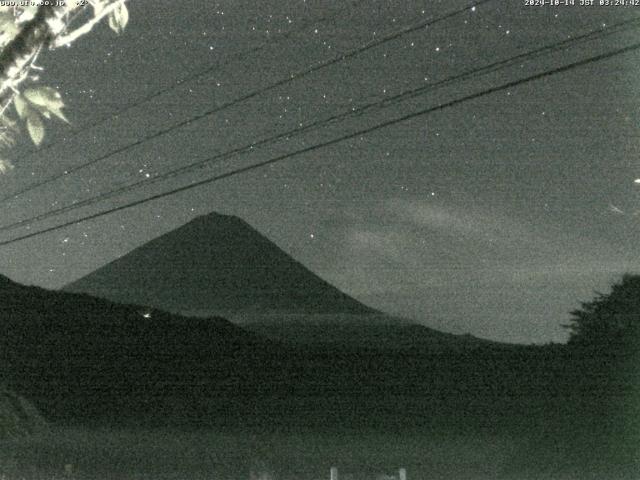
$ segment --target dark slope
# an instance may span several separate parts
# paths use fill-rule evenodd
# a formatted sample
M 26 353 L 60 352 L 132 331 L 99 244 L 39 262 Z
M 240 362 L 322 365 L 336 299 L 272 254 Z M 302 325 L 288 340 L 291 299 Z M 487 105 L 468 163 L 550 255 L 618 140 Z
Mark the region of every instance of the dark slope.
M 450 407 L 443 408 L 439 399 L 444 397 L 458 398 L 460 387 L 475 393 L 467 399 L 477 400 L 478 385 L 484 385 L 492 369 L 477 367 L 477 350 L 439 350 L 435 355 L 431 349 L 371 350 L 325 344 L 320 348 L 295 348 L 262 338 L 220 318 L 187 318 L 133 305 L 121 305 L 86 295 L 52 291 L 19 285 L 0 275 L 0 356 L 2 380 L 17 392 L 32 401 L 47 419 L 78 422 L 94 421 L 111 424 L 126 422 L 190 423 L 198 425 L 207 422 L 229 425 L 296 423 L 323 425 L 372 425 L 401 421 L 416 422 L 415 414 L 429 421 L 449 412 Z M 493 354 L 482 361 L 494 364 Z M 510 358 L 505 364 L 515 366 Z
M 51 291 L 19 285 L 0 275 L 0 353 L 3 380 L 36 402 L 46 416 L 57 418 L 88 418 L 110 416 L 130 417 L 153 410 L 160 416 L 179 396 L 183 405 L 199 391 L 208 395 L 214 387 L 232 383 L 257 384 L 264 378 L 254 378 L 255 372 L 265 373 L 271 365 L 276 372 L 283 351 L 274 343 L 247 332 L 221 318 L 186 318 L 142 307 L 117 304 L 85 295 Z
M 279 428 L 293 427 L 401 429 L 424 428 L 452 431 L 493 431 L 496 427 L 518 434 L 536 425 L 549 424 L 565 429 L 586 418 L 609 418 L 611 409 L 607 395 L 617 402 L 629 396 L 610 382 L 603 383 L 596 367 L 602 359 L 589 357 L 586 364 L 565 348 L 520 347 L 500 348 L 489 345 L 471 349 L 443 349 L 434 354 L 431 349 L 354 349 L 325 344 L 322 348 L 293 348 L 250 334 L 222 319 L 185 318 L 141 307 L 120 305 L 88 296 L 21 286 L 0 276 L 0 371 L 7 386 L 32 402 L 47 419 L 78 423 L 180 425 Z M 576 406 L 570 399 L 579 399 L 581 408 L 574 414 Z
M 336 314 L 277 315 L 243 314 L 229 318 L 244 329 L 276 341 L 306 348 L 310 347 L 359 350 L 377 350 L 383 352 L 395 351 L 421 355 L 470 351 L 483 347 L 507 349 L 511 346 L 477 338 L 470 335 L 456 335 L 435 330 L 409 321 L 405 319 L 384 314 L 358 315 Z
M 239 218 L 212 213 L 198 218 L 137 248 L 120 258 L 67 286 L 64 290 L 85 293 L 119 302 L 149 305 L 171 312 L 203 316 L 233 312 L 342 313 L 370 313 L 374 311 L 343 293 L 315 275 Z

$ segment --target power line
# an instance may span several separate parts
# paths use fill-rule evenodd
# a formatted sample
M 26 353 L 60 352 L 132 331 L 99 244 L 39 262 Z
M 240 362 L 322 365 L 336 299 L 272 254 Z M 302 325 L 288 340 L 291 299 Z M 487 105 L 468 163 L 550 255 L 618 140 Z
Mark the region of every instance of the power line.
M 318 71 L 358 55 L 378 46 L 392 41 L 403 36 L 469 11 L 474 11 L 478 6 L 495 0 L 477 0 L 468 6 L 416 25 L 408 27 L 388 35 L 326 61 L 322 62 L 303 71 L 291 74 L 289 76 L 267 86 L 260 88 L 242 96 L 169 127 L 148 135 L 124 146 L 118 148 L 82 164 L 38 182 L 32 184 L 12 194 L 0 198 L 0 202 L 10 200 L 30 191 L 65 177 L 71 174 L 89 167 L 97 163 L 178 129 L 185 127 L 209 116 L 292 82 L 303 78 Z
M 562 50 L 583 42 L 593 40 L 597 35 L 599 39 L 633 29 L 637 29 L 640 25 L 640 17 L 614 24 L 606 30 L 599 28 L 578 36 L 568 39 L 502 60 L 490 64 L 478 69 L 472 69 L 436 82 L 409 90 L 385 99 L 374 105 L 367 105 L 353 112 L 354 115 L 360 115 L 374 107 L 381 108 L 389 104 L 407 100 L 420 96 L 427 91 L 438 89 L 453 83 L 476 78 L 481 75 L 489 74 L 524 60 L 529 60 L 550 53 Z
M 136 206 L 215 182 L 252 171 L 266 166 L 275 164 L 295 156 L 311 152 L 315 150 L 333 145 L 394 125 L 410 120 L 497 92 L 577 68 L 640 49 L 640 42 L 635 44 L 575 62 L 513 81 L 456 99 L 394 119 L 385 121 L 376 125 L 323 142 L 247 166 L 243 167 L 160 193 L 119 206 L 114 207 L 37 231 L 22 235 L 12 239 L 0 241 L 0 246 L 4 246 L 41 235 Z
M 186 76 L 163 88 L 150 93 L 131 103 L 122 109 L 72 131 L 68 134 L 67 138 L 71 139 L 75 137 L 122 115 L 150 101 L 182 86 L 204 77 L 218 69 L 226 66 L 235 61 L 242 60 L 251 55 L 259 52 L 272 45 L 281 41 L 289 39 L 292 35 L 299 33 L 309 28 L 314 25 L 337 19 L 340 13 L 335 13 L 337 14 L 324 16 L 304 23 L 300 26 L 250 49 L 235 54 L 202 70 L 198 71 Z M 42 147 L 26 153 L 27 158 L 43 152 L 62 143 L 60 142 L 52 142 Z M 353 0 L 353 2 L 342 10 L 342 12 L 355 7 L 366 0 Z M 19 192 L 12 195 L 0 199 L 0 201 L 19 195 Z M 147 54 L 164 47 L 159 46 L 150 50 Z
M 149 179 L 141 180 L 94 196 L 75 203 L 0 227 L 0 231 L 7 231 L 74 210 L 97 203 L 120 194 L 157 183 L 240 154 L 250 152 L 256 148 L 271 144 L 283 139 L 287 139 L 351 117 L 362 116 L 365 112 L 375 108 L 379 109 L 385 106 L 419 96 L 455 82 L 475 78 L 508 66 L 520 61 L 536 58 L 543 54 L 559 50 L 568 46 L 572 46 L 585 40 L 589 40 L 596 36 L 607 36 L 628 29 L 632 26 L 636 29 L 639 18 L 612 25 L 610 30 L 603 31 L 599 28 L 578 36 L 494 62 L 483 67 L 468 70 L 454 76 L 446 78 L 437 82 L 402 92 L 391 97 L 369 103 L 364 105 L 294 129 L 263 139 L 169 171 Z

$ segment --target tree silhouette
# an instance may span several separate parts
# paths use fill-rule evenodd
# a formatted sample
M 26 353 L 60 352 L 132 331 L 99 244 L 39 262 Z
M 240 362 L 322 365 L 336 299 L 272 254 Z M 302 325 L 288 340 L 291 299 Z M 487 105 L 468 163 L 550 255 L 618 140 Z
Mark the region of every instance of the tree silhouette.
M 581 309 L 571 312 L 572 316 L 571 323 L 564 326 L 572 331 L 568 343 L 574 345 L 592 347 L 612 353 L 626 353 L 637 352 L 640 344 L 640 275 L 625 274 L 620 282 L 613 285 L 610 293 L 606 294 L 599 293 L 595 299 L 589 302 L 583 302 Z

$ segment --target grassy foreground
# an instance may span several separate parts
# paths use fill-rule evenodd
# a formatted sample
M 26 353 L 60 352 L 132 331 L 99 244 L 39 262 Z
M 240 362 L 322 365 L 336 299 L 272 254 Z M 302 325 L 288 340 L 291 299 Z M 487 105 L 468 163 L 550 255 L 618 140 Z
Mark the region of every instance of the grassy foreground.
M 340 431 L 300 430 L 261 432 L 204 429 L 152 428 L 121 428 L 54 427 L 36 436 L 2 443 L 0 447 L 0 467 L 3 479 L 143 479 L 147 480 L 230 479 L 250 479 L 252 471 L 258 474 L 267 472 L 275 479 L 294 480 L 328 479 L 330 466 L 338 466 L 342 480 L 381 479 L 383 475 L 396 475 L 399 467 L 407 468 L 408 479 L 546 479 L 579 480 L 593 478 L 613 480 L 638 478 L 631 466 L 599 461 L 602 449 L 597 435 L 575 435 L 572 440 L 541 429 L 519 434 L 481 433 L 470 434 L 427 431 Z

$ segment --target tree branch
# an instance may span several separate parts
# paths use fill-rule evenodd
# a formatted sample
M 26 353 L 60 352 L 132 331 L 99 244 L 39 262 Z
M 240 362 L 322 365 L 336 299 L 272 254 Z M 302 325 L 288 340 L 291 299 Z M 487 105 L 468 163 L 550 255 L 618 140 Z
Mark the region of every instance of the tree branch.
M 91 18 L 83 25 L 68 34 L 70 26 L 78 16 L 84 13 L 78 2 L 67 0 L 67 2 L 44 2 L 34 10 L 30 7 L 28 15 L 24 15 L 24 23 L 14 18 L 16 26 L 20 25 L 18 32 L 0 51 L 0 127 L 8 127 L 4 130 L 18 130 L 9 119 L 6 111 L 20 93 L 18 87 L 27 79 L 34 82 L 38 80 L 31 71 L 38 68 L 34 64 L 39 52 L 46 48 L 55 48 L 72 42 L 81 36 L 91 31 L 96 24 L 111 14 L 110 26 L 118 32 L 124 28 L 128 19 L 128 11 L 125 5 L 126 0 L 102 0 L 98 3 L 93 2 L 94 6 Z M 34 143 L 39 144 L 43 135 L 43 127 L 38 120 L 38 128 L 33 127 L 34 121 L 41 119 L 36 113 L 34 118 L 27 119 L 27 127 Z M 12 139 L 9 131 L 0 131 L 0 143 L 8 144 Z M 62 105 L 61 101 L 57 109 L 49 109 L 51 113 L 65 121 L 64 115 L 58 110 Z M 4 170 L 0 159 L 0 174 Z M 116 11 L 120 6 L 123 11 Z M 71 19 L 71 13 L 75 13 Z
M 66 35 L 57 37 L 51 46 L 55 48 L 71 43 L 81 36 L 90 32 L 95 25 L 121 5 L 125 3 L 126 0 L 115 0 L 96 15 L 89 21 L 80 27 Z
M 60 34 L 64 31 L 66 25 L 63 19 L 64 15 L 69 12 L 70 7 L 62 6 L 41 5 L 33 19 L 26 23 L 12 41 L 7 44 L 0 54 L 0 100 L 4 98 L 11 89 L 16 87 L 20 80 L 22 74 L 41 47 L 49 45 Z

